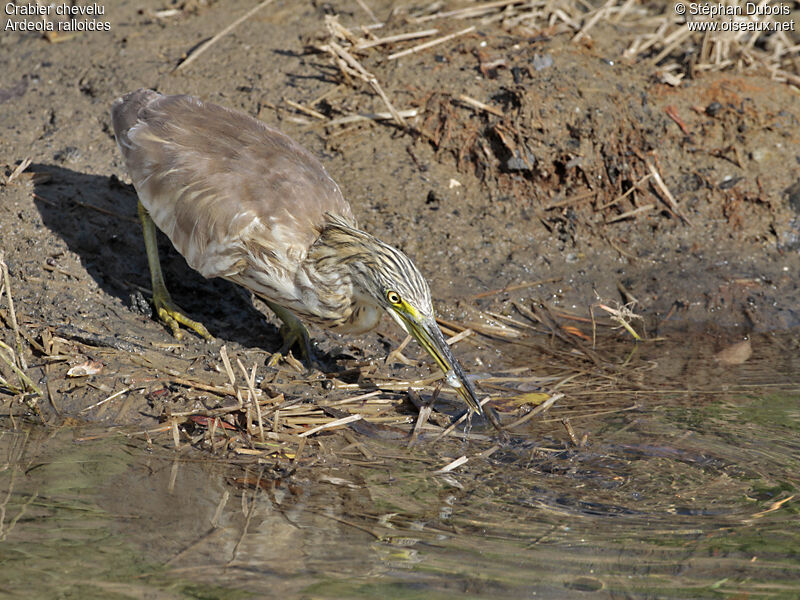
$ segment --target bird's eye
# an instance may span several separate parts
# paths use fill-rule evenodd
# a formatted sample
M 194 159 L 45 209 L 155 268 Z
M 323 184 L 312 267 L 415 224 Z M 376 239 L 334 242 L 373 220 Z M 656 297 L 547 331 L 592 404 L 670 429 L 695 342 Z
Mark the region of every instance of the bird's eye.
M 398 293 L 392 290 L 391 290 L 386 293 L 386 297 L 389 302 L 394 305 L 398 305 L 401 303 L 401 299 Z

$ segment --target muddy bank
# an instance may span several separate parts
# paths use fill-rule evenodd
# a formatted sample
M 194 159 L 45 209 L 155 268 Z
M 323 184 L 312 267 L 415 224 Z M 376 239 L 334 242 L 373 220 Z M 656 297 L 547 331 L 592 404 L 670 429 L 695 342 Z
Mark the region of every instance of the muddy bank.
M 199 382 L 221 378 L 219 348 L 225 343 L 249 364 L 262 363 L 279 342 L 273 318 L 227 282 L 202 280 L 162 239 L 164 266 L 174 298 L 216 336 L 211 347 L 190 336 L 178 343 L 149 315 L 149 279 L 136 216 L 136 200 L 114 143 L 107 111 L 113 98 L 144 85 L 168 93 L 188 93 L 245 111 L 279 127 L 318 153 L 347 196 L 364 228 L 408 252 L 429 278 L 438 309 L 454 329 L 489 327 L 458 348 L 471 371 L 487 373 L 519 364 L 501 349 L 506 325 L 532 336 L 552 334 L 528 314 L 542 306 L 588 320 L 599 302 L 612 307 L 629 303 L 644 320 L 635 324 L 644 336 L 676 335 L 706 323 L 720 332 L 720 348 L 747 336 L 800 325 L 799 118 L 797 88 L 756 73 L 696 73 L 675 87 L 647 60 L 622 60 L 632 32 L 601 19 L 584 39 L 573 41 L 568 26 L 546 27 L 524 20 L 433 18 L 385 3 L 369 3 L 383 28 L 360 29 L 370 18 L 354 4 L 278 3 L 258 12 L 182 68 L 176 69 L 197 47 L 251 5 L 208 2 L 165 11 L 156 3 L 107 6 L 112 31 L 52 39 L 17 32 L 0 37 L 6 63 L 0 93 L 0 149 L 8 176 L 25 157 L 33 162 L 11 183 L 0 187 L 0 229 L 19 324 L 27 342 L 22 353 L 70 415 L 149 375 L 155 365 Z M 403 338 L 388 320 L 369 336 L 348 338 L 313 332 L 327 365 L 345 369 L 388 354 Z M 349 51 L 376 79 L 396 109 L 409 115 L 402 124 L 389 118 L 353 120 L 352 116 L 388 111 L 372 86 L 331 58 L 331 41 Z M 422 30 L 426 23 L 453 38 L 428 50 L 390 57 L 429 38 L 361 48 L 363 40 Z M 68 367 L 105 355 L 118 383 L 95 388 L 66 378 Z M 411 364 L 375 365 L 375 373 L 425 379 L 430 367 L 411 346 Z M 124 423 L 159 416 L 137 400 L 115 417 Z M 14 342 L 9 314 L 4 305 L 4 340 Z M 581 341 L 593 335 L 585 321 Z M 45 365 L 46 355 L 66 357 Z M 285 378 L 302 377 L 287 366 Z

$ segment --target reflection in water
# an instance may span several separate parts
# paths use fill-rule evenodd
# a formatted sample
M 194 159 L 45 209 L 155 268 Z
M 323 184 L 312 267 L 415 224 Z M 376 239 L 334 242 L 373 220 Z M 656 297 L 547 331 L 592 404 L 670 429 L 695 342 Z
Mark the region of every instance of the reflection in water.
M 191 450 L 152 449 L 120 432 L 15 427 L 5 420 L 0 438 L 0 590 L 9 597 L 156 598 L 204 597 L 397 598 L 500 597 L 504 598 L 747 597 L 798 597 L 800 590 L 798 499 L 795 495 L 800 479 L 800 399 L 792 371 L 751 363 L 736 376 L 711 363 L 681 364 L 683 392 L 660 393 L 658 386 L 643 387 L 633 408 L 580 419 L 581 411 L 572 411 L 574 428 L 591 436 L 585 448 L 571 445 L 557 422 L 532 421 L 530 434 L 493 449 L 492 442 L 465 442 L 462 437 L 407 449 L 404 443 L 363 439 L 351 447 L 324 451 L 288 477 L 268 464 L 248 472 L 228 461 Z M 467 452 L 473 459 L 451 473 L 433 474 L 434 469 Z M 710 390 L 736 385 L 716 394 L 699 394 L 701 370 Z

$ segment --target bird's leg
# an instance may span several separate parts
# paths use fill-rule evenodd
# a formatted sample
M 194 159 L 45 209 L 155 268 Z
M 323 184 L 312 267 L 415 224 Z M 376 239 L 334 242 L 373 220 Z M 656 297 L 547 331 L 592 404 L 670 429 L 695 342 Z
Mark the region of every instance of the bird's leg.
M 297 316 L 285 307 L 268 300 L 262 298 L 269 307 L 284 324 L 280 329 L 280 333 L 284 342 L 282 348 L 269 359 L 268 364 L 273 367 L 291 347 L 296 344 L 300 347 L 308 366 L 312 366 L 314 362 L 314 356 L 311 347 L 309 335 L 307 329 Z
M 203 324 L 193 320 L 186 316 L 182 310 L 173 302 L 165 284 L 161 268 L 158 250 L 155 224 L 144 206 L 139 201 L 138 206 L 139 217 L 142 223 L 144 241 L 151 277 L 153 296 L 153 301 L 158 318 L 170 328 L 174 336 L 179 339 L 182 337 L 181 324 L 208 340 L 213 339 Z

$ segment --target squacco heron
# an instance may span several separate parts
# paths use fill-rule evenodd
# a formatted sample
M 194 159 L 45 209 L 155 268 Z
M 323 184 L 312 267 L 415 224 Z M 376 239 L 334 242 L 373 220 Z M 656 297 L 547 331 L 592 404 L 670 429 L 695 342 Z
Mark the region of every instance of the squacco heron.
M 165 96 L 145 88 L 116 99 L 111 110 L 116 139 L 138 195 L 156 313 L 179 338 L 182 325 L 209 339 L 207 328 L 187 316 L 170 298 L 160 267 L 155 226 L 165 233 L 190 266 L 207 278 L 220 277 L 240 285 L 262 298 L 285 324 L 282 332 L 287 346 L 299 341 L 310 358 L 307 330 L 299 318 L 338 332 L 359 334 L 375 327 L 386 310 L 402 329 L 415 338 L 446 374 L 446 380 L 473 411 L 483 414 L 473 386 L 447 344 L 435 320 L 429 286 L 417 267 L 404 253 L 358 228 L 351 207 L 319 161 L 296 141 L 251 116 L 184 95 Z

